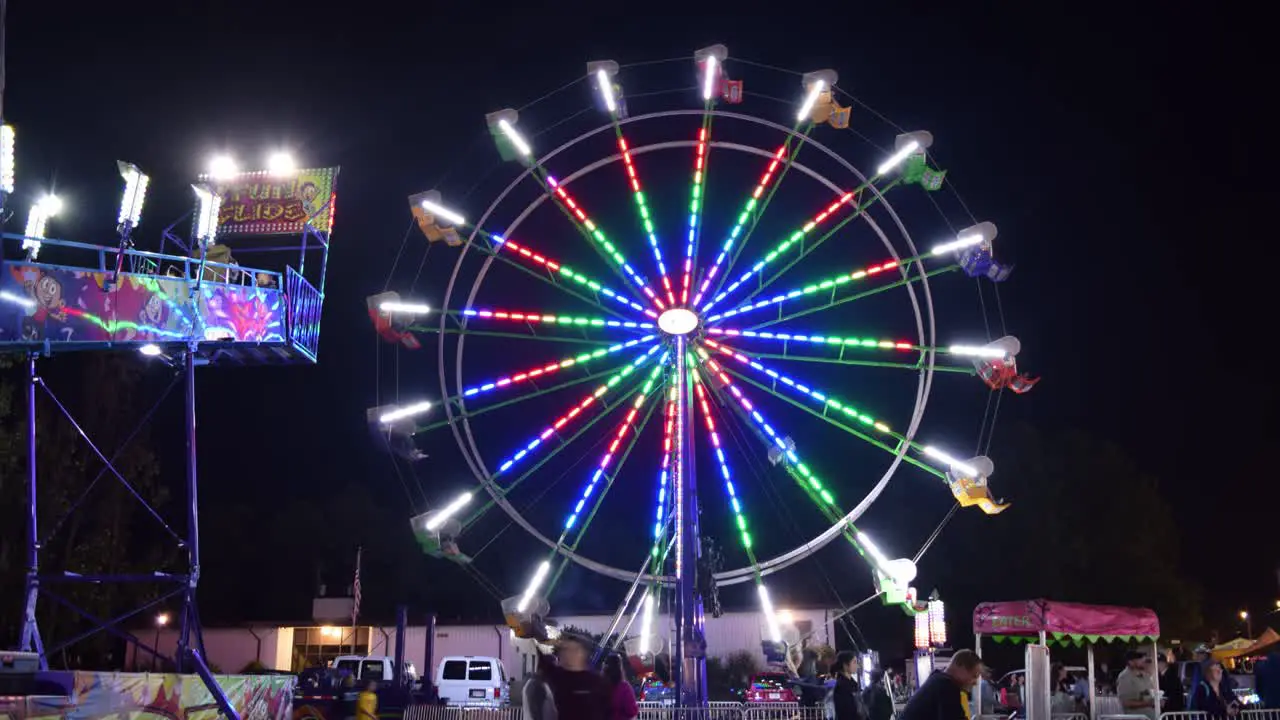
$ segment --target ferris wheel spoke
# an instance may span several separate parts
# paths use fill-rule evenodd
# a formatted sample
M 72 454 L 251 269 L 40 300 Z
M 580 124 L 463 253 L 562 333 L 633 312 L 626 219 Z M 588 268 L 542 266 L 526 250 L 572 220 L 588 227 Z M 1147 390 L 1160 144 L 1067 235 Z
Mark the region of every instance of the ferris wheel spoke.
M 895 455 L 903 443 L 921 455 L 930 456 L 925 447 L 895 431 L 886 423 L 861 410 L 851 403 L 780 372 L 727 346 L 708 339 L 703 343 L 716 351 L 733 359 L 739 367 L 750 368 L 754 374 L 767 376 L 769 380 L 759 383 L 751 382 L 778 397 L 797 396 L 810 405 L 821 409 L 822 417 L 835 412 L 863 427 L 855 436 L 868 441 L 876 436 L 892 439 L 898 446 L 890 446 L 887 442 L 871 443 Z M 910 462 L 936 475 L 945 476 L 945 471 L 908 457 L 903 457 Z M 779 392 L 779 385 L 788 389 L 786 394 Z M 743 374 L 731 371 L 736 376 L 746 379 Z
M 839 231 L 857 219 L 864 216 L 870 207 L 883 200 L 883 196 L 901 182 L 900 177 L 879 190 L 871 188 L 874 192 L 871 198 L 864 203 L 859 204 L 854 211 L 826 232 L 811 242 L 807 243 L 801 238 L 799 250 L 795 257 L 767 278 L 760 280 L 752 291 L 744 298 L 744 302 L 748 301 L 757 296 L 817 249 Z
M 806 124 L 804 131 L 798 137 L 794 134 L 801 123 L 797 124 L 774 156 L 735 222 L 735 226 L 725 241 L 709 276 L 712 280 L 728 254 L 729 248 L 734 249 L 712 294 L 718 295 L 746 246 L 747 242 L 762 218 L 782 182 L 794 164 L 814 127 L 813 123 Z M 699 292 L 699 301 L 706 293 L 707 283 L 705 281 Z M 785 158 L 779 173 L 773 177 L 781 158 Z M 742 232 L 744 226 L 747 230 L 741 239 L 737 239 L 737 234 Z M 795 149 L 790 148 L 794 141 Z
M 740 545 L 759 578 L 758 561 L 754 552 L 752 539 L 741 499 L 736 488 L 730 466 L 721 445 L 720 436 L 707 397 L 701 373 L 695 370 L 693 374 L 697 404 L 723 479 L 726 496 L 734 517 L 735 526 L 739 534 Z
M 725 403 L 743 417 L 764 442 L 776 451 L 786 471 L 833 524 L 840 523 L 842 536 L 869 565 L 874 572 L 886 577 L 892 576 L 892 564 L 875 545 L 842 510 L 825 483 L 805 463 L 789 437 L 780 437 L 759 409 L 733 381 L 724 368 L 706 353 L 705 349 L 699 348 L 699 356 L 710 371 L 717 377 L 732 396 Z M 762 602 L 767 602 L 767 592 L 761 592 Z
M 590 244 L 605 260 L 622 279 L 634 286 L 659 309 L 665 309 L 665 305 L 653 290 L 643 276 L 638 273 L 618 247 L 610 240 L 578 202 L 557 179 L 539 165 L 537 169 L 542 182 L 551 192 L 558 206 Z
M 747 354 L 752 357 L 768 357 L 780 359 L 848 365 L 897 368 L 917 371 L 924 368 L 925 353 L 935 353 L 969 360 L 985 350 L 974 346 L 956 345 L 941 347 L 922 346 L 907 341 L 804 333 L 759 331 L 719 327 L 710 327 L 705 331 L 710 335 L 744 341 L 763 341 L 771 345 L 782 344 L 782 354 L 753 351 Z M 919 359 L 915 362 L 872 361 L 847 358 L 846 351 L 889 351 L 898 353 L 909 352 L 920 353 Z M 835 349 L 839 352 L 836 357 L 795 354 L 793 347 Z M 963 367 L 935 366 L 934 370 L 975 375 L 977 370 L 971 364 Z
M 655 326 L 652 322 L 643 321 L 619 320 L 590 316 L 556 314 L 537 311 L 493 309 L 472 307 L 459 311 L 447 311 L 448 315 L 453 318 L 462 318 L 466 324 L 478 321 L 490 321 L 500 323 L 521 323 L 534 327 L 580 330 L 623 329 L 635 331 L 653 330 Z
M 445 335 L 460 335 L 520 340 L 531 340 L 595 346 L 608 346 L 614 344 L 617 340 L 582 337 L 547 335 L 535 334 L 533 325 L 527 328 L 532 332 L 526 333 L 491 331 L 485 331 L 459 327 L 441 329 L 437 326 L 408 326 L 408 330 L 414 333 Z
M 793 440 L 788 436 L 780 435 L 760 409 L 734 381 L 725 368 L 709 355 L 705 348 L 699 347 L 697 353 L 701 363 L 724 390 L 728 390 L 728 397 L 721 393 L 723 404 L 733 409 L 771 451 L 787 458 L 786 468 L 800 487 L 829 521 L 836 522 L 844 514 L 831 491 L 800 459 Z M 711 389 L 715 392 L 715 384 L 710 384 Z
M 680 303 L 683 305 L 689 302 L 690 290 L 696 262 L 701 223 L 710 136 L 713 117 L 711 113 L 712 101 L 707 98 L 701 126 L 695 147 L 693 176 L 691 186 L 687 235 L 685 245 L 685 254 L 682 271 Z
M 614 482 L 621 473 L 627 459 L 660 402 L 653 403 L 647 402 L 662 385 L 659 375 L 661 367 L 656 365 L 651 371 L 640 391 L 635 394 L 629 411 L 615 429 L 608 447 L 601 456 L 590 478 L 584 485 L 581 496 L 567 517 L 559 542 L 563 544 L 570 535 L 574 536 L 568 547 L 576 549 Z M 590 501 L 602 481 L 603 486 L 593 502 Z
M 415 432 L 423 432 L 447 426 L 454 422 L 471 419 L 502 408 L 515 405 L 589 382 L 607 377 L 618 370 L 615 366 L 547 387 L 536 387 L 529 379 L 531 389 L 507 399 L 475 409 L 463 411 L 463 396 L 459 395 L 448 398 L 449 402 L 461 410 L 450 419 L 446 418 L 417 428 Z
M 798 253 L 801 258 L 851 222 L 859 217 L 900 180 L 895 180 L 880 190 L 872 186 L 873 178 L 842 195 L 786 238 L 774 246 L 702 308 L 705 312 L 740 288 L 753 277 L 758 277 L 763 270 L 771 265 L 780 257 L 798 246 Z M 844 206 L 852 206 L 853 210 L 815 240 L 807 242 L 811 234 Z M 760 280 L 757 287 L 746 297 L 753 297 L 767 284 Z M 872 197 L 864 202 L 860 198 L 870 188 Z M 781 271 L 770 278 L 769 282 L 773 282 L 783 272 Z M 782 270 L 792 267 L 799 260 L 794 260 Z
M 675 295 L 654 226 L 652 217 L 631 154 L 630 146 L 625 137 L 616 115 L 613 115 L 613 122 L 618 148 L 623 160 L 628 182 L 634 198 L 638 214 L 652 252 L 662 285 L 669 303 L 675 304 Z
M 595 469 L 583 489 L 581 496 L 566 518 L 564 528 L 557 542 L 557 547 L 564 547 L 576 551 L 578 546 L 629 456 L 644 428 L 652 416 L 658 403 L 649 403 L 642 418 L 638 415 L 656 388 L 661 386 L 659 375 L 662 366 L 655 366 L 631 404 L 631 409 L 615 429 L 610 444 L 599 460 Z M 565 566 L 561 564 L 548 585 L 548 593 L 554 588 Z M 578 521 L 584 510 L 588 512 L 579 527 Z M 595 491 L 602 480 L 604 484 L 597 495 Z M 595 498 L 588 509 L 588 502 L 594 493 Z M 626 444 L 619 454 L 619 448 L 625 439 Z M 565 544 L 570 535 L 574 536 L 572 542 Z M 610 472 L 610 466 L 616 457 L 617 461 Z
M 865 290 L 851 295 L 843 296 L 833 293 L 827 301 L 819 305 L 784 314 L 781 307 L 772 319 L 755 323 L 749 329 L 758 330 L 834 308 L 852 302 L 881 294 L 899 288 L 959 269 L 958 265 L 951 265 L 910 276 L 904 277 L 897 281 Z M 729 315 L 721 315 L 717 320 L 723 319 Z
M 482 232 L 482 237 L 486 240 L 488 248 L 476 243 L 473 247 L 555 287 L 618 317 L 626 317 L 600 302 L 599 297 L 604 297 L 612 303 L 624 306 L 634 311 L 653 317 L 658 316 L 655 311 L 640 304 L 625 294 L 617 292 L 575 269 L 525 245 L 503 237 Z M 546 274 L 536 271 L 533 267 L 545 268 Z M 516 262 L 515 257 L 522 258 L 521 262 Z M 587 290 L 595 295 L 586 295 Z
M 626 397 L 620 396 L 615 398 L 605 397 L 600 401 L 603 409 L 584 423 L 555 447 L 546 452 L 534 464 L 527 468 L 504 486 L 496 488 L 499 497 L 505 497 L 515 490 L 527 479 L 538 473 L 545 465 L 611 414 L 612 410 L 625 403 Z M 468 527 L 495 505 L 496 501 L 491 499 L 470 515 L 463 525 Z
M 657 478 L 656 506 L 653 529 L 653 542 L 651 553 L 653 560 L 651 571 L 654 575 L 660 573 L 662 566 L 658 552 L 667 534 L 673 515 L 669 510 L 671 502 L 671 472 L 675 442 L 676 405 L 678 388 L 675 373 L 675 367 L 671 366 L 668 371 L 664 393 L 664 419 L 662 449 L 662 459 Z
M 490 479 L 494 479 L 504 474 L 542 446 L 546 440 L 554 436 L 602 398 L 615 391 L 620 383 L 649 361 L 662 346 L 655 343 L 650 349 L 610 376 L 607 381 L 586 395 L 562 415 L 536 435 L 515 452 L 500 463 L 498 469 Z M 664 362 L 666 357 L 665 353 L 659 362 Z
M 656 335 L 649 335 L 644 337 L 614 344 L 609 347 L 562 358 L 558 360 L 532 367 L 494 379 L 483 381 L 465 388 L 458 397 L 470 398 L 477 395 L 511 387 L 517 387 L 524 383 L 531 383 L 570 367 L 588 365 L 595 361 L 615 354 L 623 350 L 655 340 Z

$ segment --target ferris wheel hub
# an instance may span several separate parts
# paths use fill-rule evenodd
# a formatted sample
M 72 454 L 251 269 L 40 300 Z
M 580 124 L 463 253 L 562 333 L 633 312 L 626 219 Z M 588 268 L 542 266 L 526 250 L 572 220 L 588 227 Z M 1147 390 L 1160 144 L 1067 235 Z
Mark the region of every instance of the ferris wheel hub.
M 670 335 L 680 336 L 689 334 L 697 328 L 699 323 L 699 316 L 693 311 L 686 308 L 670 308 L 659 315 L 657 323 L 660 329 Z

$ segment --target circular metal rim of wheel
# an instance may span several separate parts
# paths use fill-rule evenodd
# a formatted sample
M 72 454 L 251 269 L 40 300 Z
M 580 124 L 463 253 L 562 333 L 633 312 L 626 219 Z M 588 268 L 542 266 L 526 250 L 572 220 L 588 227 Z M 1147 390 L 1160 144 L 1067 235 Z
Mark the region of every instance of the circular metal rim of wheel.
M 613 579 L 630 582 L 636 579 L 637 571 L 601 563 L 565 547 L 541 532 L 504 497 L 481 457 L 463 400 L 460 406 L 455 410 L 451 403 L 443 403 L 451 432 L 476 480 L 498 507 L 531 536 L 557 553 L 584 568 Z M 738 584 L 778 571 L 802 561 L 831 542 L 870 508 L 883 492 L 905 457 L 910 444 L 902 442 L 882 476 L 853 509 L 807 542 L 759 563 L 714 574 L 718 586 Z M 921 264 L 915 264 L 917 279 L 904 285 L 911 302 L 921 346 L 935 347 L 936 326 L 928 275 Z M 480 229 L 511 192 L 534 171 L 531 166 L 516 176 L 479 217 L 459 254 L 442 300 L 442 308 L 448 308 L 464 261 Z M 934 373 L 935 353 L 931 349 L 919 374 L 914 408 L 904 438 L 914 440 L 927 405 Z M 756 116 L 712 109 L 710 116 L 763 125 L 795 139 L 803 136 L 791 128 Z M 882 209 L 888 214 L 911 256 L 919 254 L 908 230 L 890 202 L 872 186 Z M 805 144 L 821 152 L 863 183 L 868 177 L 837 152 L 811 137 L 804 137 Z M 606 124 L 579 134 L 536 160 L 539 165 L 613 126 Z M 621 160 L 621 155 L 616 153 L 589 164 L 557 180 L 566 187 L 583 176 Z M 621 125 L 673 117 L 704 114 L 703 110 L 675 109 L 634 116 L 618 121 Z M 632 157 L 655 151 L 696 145 L 696 140 L 678 140 L 628 148 Z M 872 229 L 895 261 L 901 258 L 896 247 L 870 214 L 862 213 L 860 219 Z M 444 342 L 436 343 L 441 397 L 450 397 Z M 839 195 L 845 191 L 816 170 L 794 161 L 791 166 Z M 456 388 L 464 387 L 462 373 L 466 335 L 465 328 L 458 336 L 454 361 Z M 488 255 L 473 282 L 465 306 L 471 306 L 496 256 Z M 774 152 L 751 146 L 711 141 L 711 146 L 772 158 Z M 548 197 L 543 195 L 529 203 L 505 230 L 509 236 Z M 672 583 L 673 576 L 642 575 L 643 582 Z M 440 330 L 445 331 L 448 314 L 440 313 Z M 923 309 L 914 287 L 918 281 L 923 295 Z

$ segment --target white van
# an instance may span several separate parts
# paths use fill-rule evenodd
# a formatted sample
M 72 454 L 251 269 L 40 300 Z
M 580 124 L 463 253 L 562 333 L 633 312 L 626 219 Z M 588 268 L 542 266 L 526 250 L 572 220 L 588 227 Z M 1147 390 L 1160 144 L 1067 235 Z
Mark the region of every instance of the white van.
M 447 656 L 438 665 L 435 681 L 440 699 L 449 705 L 463 705 L 493 707 L 509 705 L 509 686 L 502 663 L 498 658 L 482 656 Z

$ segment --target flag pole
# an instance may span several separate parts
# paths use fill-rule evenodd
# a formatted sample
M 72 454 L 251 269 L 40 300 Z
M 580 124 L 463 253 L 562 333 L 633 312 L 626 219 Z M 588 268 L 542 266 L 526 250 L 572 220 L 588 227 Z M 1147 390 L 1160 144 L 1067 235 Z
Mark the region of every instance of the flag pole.
M 351 643 L 351 651 L 354 656 L 356 654 L 357 632 L 357 624 L 361 598 L 361 572 L 362 546 L 357 546 L 357 553 L 353 586 L 352 634 Z

